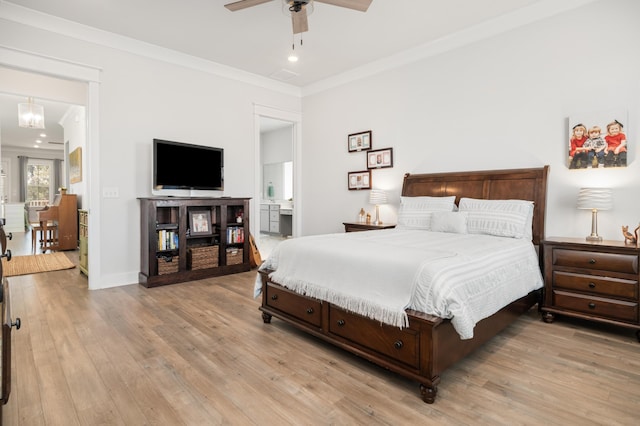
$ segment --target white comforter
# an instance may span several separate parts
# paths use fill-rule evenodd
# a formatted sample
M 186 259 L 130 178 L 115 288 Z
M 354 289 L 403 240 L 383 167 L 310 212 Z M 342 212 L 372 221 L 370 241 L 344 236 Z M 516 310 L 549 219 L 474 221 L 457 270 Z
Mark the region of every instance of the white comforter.
M 462 339 L 472 338 L 475 324 L 515 300 L 542 286 L 543 282 L 534 245 L 528 240 L 473 234 L 460 234 L 401 229 L 372 231 L 322 235 L 291 239 L 280 243 L 260 268 L 275 270 L 270 275 L 273 280 L 294 291 L 328 301 L 341 307 L 388 324 L 402 327 L 407 325 L 406 309 L 408 308 L 449 319 Z M 261 292 L 259 274 L 255 290 L 256 297 Z

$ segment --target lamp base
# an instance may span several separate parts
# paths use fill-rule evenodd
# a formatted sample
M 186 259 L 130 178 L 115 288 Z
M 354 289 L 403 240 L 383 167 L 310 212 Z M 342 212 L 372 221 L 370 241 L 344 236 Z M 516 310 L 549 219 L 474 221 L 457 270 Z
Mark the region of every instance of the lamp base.
M 373 224 L 377 226 L 382 225 L 382 221 L 380 219 L 379 210 L 379 206 L 377 205 L 375 206 L 376 212 L 375 222 L 374 220 Z
M 604 238 L 598 235 L 590 235 L 586 237 L 586 240 L 592 242 L 602 242 Z

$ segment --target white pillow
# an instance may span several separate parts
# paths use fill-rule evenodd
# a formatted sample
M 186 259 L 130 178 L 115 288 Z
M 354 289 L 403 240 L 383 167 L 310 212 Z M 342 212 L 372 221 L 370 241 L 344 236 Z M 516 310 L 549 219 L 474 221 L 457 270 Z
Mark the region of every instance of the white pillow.
M 431 218 L 431 231 L 465 234 L 467 233 L 467 212 L 433 212 Z
M 459 205 L 459 211 L 464 211 L 468 212 L 467 229 L 469 233 L 474 233 L 516 238 L 532 238 L 532 234 L 533 202 L 524 200 L 490 200 L 466 198 L 461 198 Z
M 401 196 L 401 201 L 398 212 L 397 228 L 430 230 L 431 213 L 435 211 L 453 211 L 455 204 L 455 196 L 436 197 L 430 196 L 423 196 L 409 197 Z

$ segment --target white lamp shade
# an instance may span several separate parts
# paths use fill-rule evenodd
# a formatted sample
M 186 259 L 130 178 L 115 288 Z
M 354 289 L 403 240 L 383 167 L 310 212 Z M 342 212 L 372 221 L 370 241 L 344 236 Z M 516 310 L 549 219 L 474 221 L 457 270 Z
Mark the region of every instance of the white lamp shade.
M 612 191 L 610 188 L 581 188 L 578 195 L 577 206 L 578 209 L 601 210 L 609 210 L 613 208 Z
M 381 190 L 377 190 L 373 189 L 370 193 L 369 202 L 371 204 L 378 205 L 387 203 L 387 195 L 385 191 Z

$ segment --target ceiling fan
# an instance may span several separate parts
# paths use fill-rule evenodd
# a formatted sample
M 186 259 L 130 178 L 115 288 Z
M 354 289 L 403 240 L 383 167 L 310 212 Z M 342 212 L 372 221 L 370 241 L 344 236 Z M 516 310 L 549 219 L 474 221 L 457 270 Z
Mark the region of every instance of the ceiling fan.
M 293 33 L 296 34 L 308 31 L 307 6 L 314 1 L 347 8 L 359 11 L 366 12 L 372 0 L 283 0 L 287 5 L 292 18 Z M 224 5 L 229 11 L 236 11 L 272 1 L 274 0 L 241 0 Z

